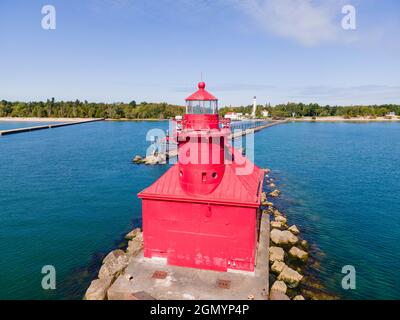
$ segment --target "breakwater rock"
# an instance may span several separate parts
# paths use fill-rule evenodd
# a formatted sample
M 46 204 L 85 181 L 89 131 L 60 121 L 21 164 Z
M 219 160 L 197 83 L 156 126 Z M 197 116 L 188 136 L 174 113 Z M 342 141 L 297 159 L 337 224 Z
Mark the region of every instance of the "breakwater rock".
M 131 258 L 137 255 L 143 248 L 143 236 L 142 232 L 138 227 L 130 232 L 125 237 L 125 239 L 129 240 L 126 250 L 117 249 L 109 253 L 104 259 L 98 275 L 98 279 L 93 280 L 88 288 L 84 297 L 85 300 L 106 300 L 108 297 L 108 290 L 118 277 L 124 275 L 125 270 L 129 264 Z
M 132 163 L 137 164 L 153 165 L 162 164 L 166 164 L 167 159 L 165 154 L 156 154 L 152 155 L 149 155 L 145 157 L 139 156 L 141 155 L 137 155 L 132 159 Z

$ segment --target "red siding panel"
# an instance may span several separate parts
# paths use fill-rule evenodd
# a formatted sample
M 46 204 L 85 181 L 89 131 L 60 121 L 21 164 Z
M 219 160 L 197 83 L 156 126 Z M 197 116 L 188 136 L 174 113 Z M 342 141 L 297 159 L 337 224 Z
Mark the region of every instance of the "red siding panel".
M 225 271 L 229 268 L 250 271 L 254 271 L 254 264 L 256 245 L 256 209 L 252 208 L 236 207 L 227 208 L 219 205 L 169 201 L 149 200 L 143 199 L 143 220 L 144 242 L 146 257 L 166 257 L 169 264 L 197 268 Z

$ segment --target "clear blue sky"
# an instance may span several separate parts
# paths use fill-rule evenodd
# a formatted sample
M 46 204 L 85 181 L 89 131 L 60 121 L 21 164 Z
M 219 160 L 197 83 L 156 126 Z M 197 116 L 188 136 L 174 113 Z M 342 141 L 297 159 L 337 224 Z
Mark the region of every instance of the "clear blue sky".
M 194 90 L 202 72 L 208 90 L 221 99 L 221 105 L 250 104 L 253 96 L 257 95 L 259 103 L 284 103 L 290 101 L 317 102 L 323 104 L 353 104 L 400 103 L 400 0 L 318 0 L 147 0 L 0 0 L 0 99 L 31 101 L 54 97 L 58 100 L 74 99 L 113 102 L 146 101 L 180 103 Z M 342 8 L 346 4 L 352 4 L 356 9 L 356 30 L 345 31 L 341 26 Z M 42 30 L 42 5 L 52 4 L 56 9 L 56 30 Z

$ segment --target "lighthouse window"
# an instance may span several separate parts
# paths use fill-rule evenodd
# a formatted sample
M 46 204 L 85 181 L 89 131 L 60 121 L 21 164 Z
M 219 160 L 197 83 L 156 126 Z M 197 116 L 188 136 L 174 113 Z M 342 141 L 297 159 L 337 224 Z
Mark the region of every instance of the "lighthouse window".
M 217 177 L 217 173 L 215 172 L 212 173 L 212 178 L 216 179 Z
M 202 182 L 206 182 L 206 172 L 202 172 Z
M 189 100 L 191 101 L 187 101 L 187 105 L 186 112 L 189 114 L 216 114 L 218 111 L 217 101 L 215 100 L 193 100 L 195 101 Z

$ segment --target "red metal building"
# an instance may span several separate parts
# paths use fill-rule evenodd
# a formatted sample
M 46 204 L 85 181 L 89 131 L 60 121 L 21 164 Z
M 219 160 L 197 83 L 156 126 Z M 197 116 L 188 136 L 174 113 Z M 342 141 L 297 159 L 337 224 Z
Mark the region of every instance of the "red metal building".
M 142 213 L 144 244 L 144 255 L 149 258 L 156 257 L 166 258 L 168 264 L 189 267 L 222 271 L 232 269 L 254 271 L 260 213 L 259 209 L 264 172 L 229 145 L 230 122 L 218 118 L 218 99 L 205 90 L 205 83 L 201 81 L 198 85 L 199 90 L 186 99 L 186 112 L 180 124 L 181 128 L 177 133 L 178 149 L 178 163 L 174 165 L 153 184 L 138 194 L 142 201 Z

